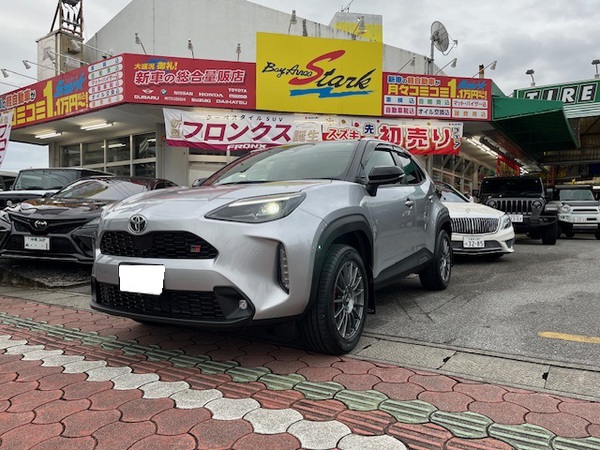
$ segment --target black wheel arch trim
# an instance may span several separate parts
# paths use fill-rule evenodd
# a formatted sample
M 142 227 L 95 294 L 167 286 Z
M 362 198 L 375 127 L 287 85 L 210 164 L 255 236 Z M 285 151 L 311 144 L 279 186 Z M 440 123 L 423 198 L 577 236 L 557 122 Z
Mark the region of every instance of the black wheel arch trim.
M 368 220 L 363 216 L 359 214 L 355 214 L 337 219 L 329 224 L 321 234 L 317 243 L 311 282 L 311 286 L 310 297 L 307 305 L 305 311 L 309 310 L 316 300 L 320 278 L 327 254 L 333 243 L 339 241 L 347 243 L 356 249 L 361 256 L 369 277 L 368 282 L 369 291 L 368 308 L 371 313 L 375 311 L 374 290 L 372 270 L 373 262 L 373 236 Z

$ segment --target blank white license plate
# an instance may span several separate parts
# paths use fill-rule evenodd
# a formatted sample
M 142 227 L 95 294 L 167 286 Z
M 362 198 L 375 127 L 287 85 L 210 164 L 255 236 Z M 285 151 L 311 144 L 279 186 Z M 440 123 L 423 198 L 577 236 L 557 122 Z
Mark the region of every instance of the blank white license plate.
M 523 222 L 523 215 L 519 214 L 509 214 L 509 217 L 511 221 L 516 223 Z
M 161 295 L 164 283 L 165 265 L 135 265 L 121 264 L 119 267 L 119 285 L 120 291 L 156 295 Z
M 50 238 L 46 237 L 32 236 L 24 236 L 24 248 L 30 250 L 50 250 Z
M 484 248 L 485 244 L 484 239 L 480 237 L 465 236 L 463 239 L 463 247 L 466 248 Z

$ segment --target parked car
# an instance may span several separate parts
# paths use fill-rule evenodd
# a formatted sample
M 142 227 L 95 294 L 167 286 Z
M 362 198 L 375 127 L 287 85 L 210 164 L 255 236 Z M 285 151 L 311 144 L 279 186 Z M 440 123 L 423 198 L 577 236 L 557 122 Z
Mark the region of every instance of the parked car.
M 551 190 L 551 204 L 555 204 L 558 211 L 559 234 L 563 233 L 568 237 L 572 237 L 577 233 L 593 233 L 596 238 L 600 240 L 600 201 L 595 199 L 592 185 L 579 185 L 570 184 L 566 185 L 556 185 Z
M 338 354 L 352 350 L 360 338 L 368 311 L 375 312 L 375 289 L 411 273 L 418 273 L 424 289 L 444 290 L 450 281 L 452 260 L 450 219 L 447 208 L 441 203 L 430 178 L 406 150 L 383 141 L 364 139 L 288 145 L 257 151 L 230 163 L 195 188 L 145 194 L 122 202 L 104 213 L 99 226 L 95 260 L 92 272 L 92 308 L 106 313 L 129 317 L 139 321 L 216 327 L 237 326 L 297 319 L 307 345 L 315 351 Z
M 131 196 L 147 191 L 178 186 L 169 180 L 137 177 L 105 176 L 86 177 L 76 181 L 49 197 L 29 199 L 0 211 L 0 257 L 18 259 L 35 259 L 69 261 L 87 264 L 93 263 L 93 239 L 102 210 L 107 206 Z
M 53 194 L 65 186 L 83 177 L 98 175 L 113 175 L 113 174 L 97 170 L 71 167 L 68 168 L 56 167 L 54 168 L 47 168 L 25 169 L 20 170 L 9 188 L 0 193 L 0 208 L 12 205 L 28 199 L 41 197 Z
M 537 176 L 500 176 L 496 177 L 485 177 L 482 181 L 480 189 L 474 197 L 479 197 L 481 203 L 507 213 L 517 234 L 522 233 L 533 239 L 541 239 L 543 245 L 555 245 L 558 235 L 557 206 L 552 203 L 548 203 L 542 179 Z
M 484 255 L 495 258 L 514 252 L 515 232 L 508 214 L 485 205 L 472 202 L 464 195 L 447 183 L 436 182 L 436 186 L 439 192 L 443 204 L 448 208 L 452 223 L 452 246 L 454 254 L 471 255 Z

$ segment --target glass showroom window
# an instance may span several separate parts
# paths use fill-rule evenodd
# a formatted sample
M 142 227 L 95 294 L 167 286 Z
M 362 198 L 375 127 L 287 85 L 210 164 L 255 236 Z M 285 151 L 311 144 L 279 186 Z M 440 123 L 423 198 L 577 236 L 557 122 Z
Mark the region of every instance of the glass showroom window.
M 80 146 L 78 143 L 77 145 L 67 146 L 61 148 L 61 161 L 62 161 L 61 165 L 64 167 L 77 167 L 81 166 L 81 159 Z
M 148 133 L 146 134 L 133 136 L 133 174 L 137 176 L 156 177 L 156 137 L 155 133 Z
M 97 165 L 100 169 L 104 169 L 104 141 L 95 142 L 83 144 L 83 166 L 95 168 Z
M 130 142 L 129 136 L 125 137 L 120 138 L 107 140 L 106 146 L 107 146 L 106 156 L 106 160 L 107 164 L 112 162 L 129 161 L 131 157 L 130 152 Z
M 106 170 L 112 173 L 119 175 L 129 176 L 131 172 L 130 136 L 108 139 L 106 142 Z

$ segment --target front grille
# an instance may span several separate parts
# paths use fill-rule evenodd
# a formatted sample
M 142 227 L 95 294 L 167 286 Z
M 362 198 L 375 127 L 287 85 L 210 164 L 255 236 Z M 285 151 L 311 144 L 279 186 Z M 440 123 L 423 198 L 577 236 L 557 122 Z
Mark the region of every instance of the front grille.
M 159 296 L 127 292 L 123 292 L 115 285 L 103 283 L 97 283 L 96 303 L 127 312 L 148 315 L 155 317 L 183 319 L 208 320 L 226 320 L 214 292 L 177 291 L 166 290 Z
M 599 209 L 596 207 L 572 207 L 572 212 L 575 213 L 591 213 L 595 214 L 599 213 Z
M 219 252 L 211 245 L 201 238 L 191 233 L 182 231 L 164 232 L 153 232 L 138 236 L 122 231 L 107 231 L 102 237 L 100 245 L 101 252 L 106 255 L 146 258 L 187 259 L 215 259 Z
M 468 234 L 479 234 L 494 233 L 498 228 L 499 222 L 499 218 L 454 218 L 452 221 L 452 231 L 457 233 Z
M 25 218 L 13 215 L 11 217 L 16 231 L 38 235 L 59 234 L 67 234 L 87 223 L 90 219 L 89 218 L 81 220 L 51 220 L 43 219 L 47 222 L 47 226 L 42 230 L 37 229 L 35 226 L 36 219 Z
M 533 209 L 532 204 L 534 200 L 530 199 L 522 200 L 509 200 L 497 199 L 495 209 L 497 209 L 509 213 L 515 213 L 528 214 L 532 213 Z

